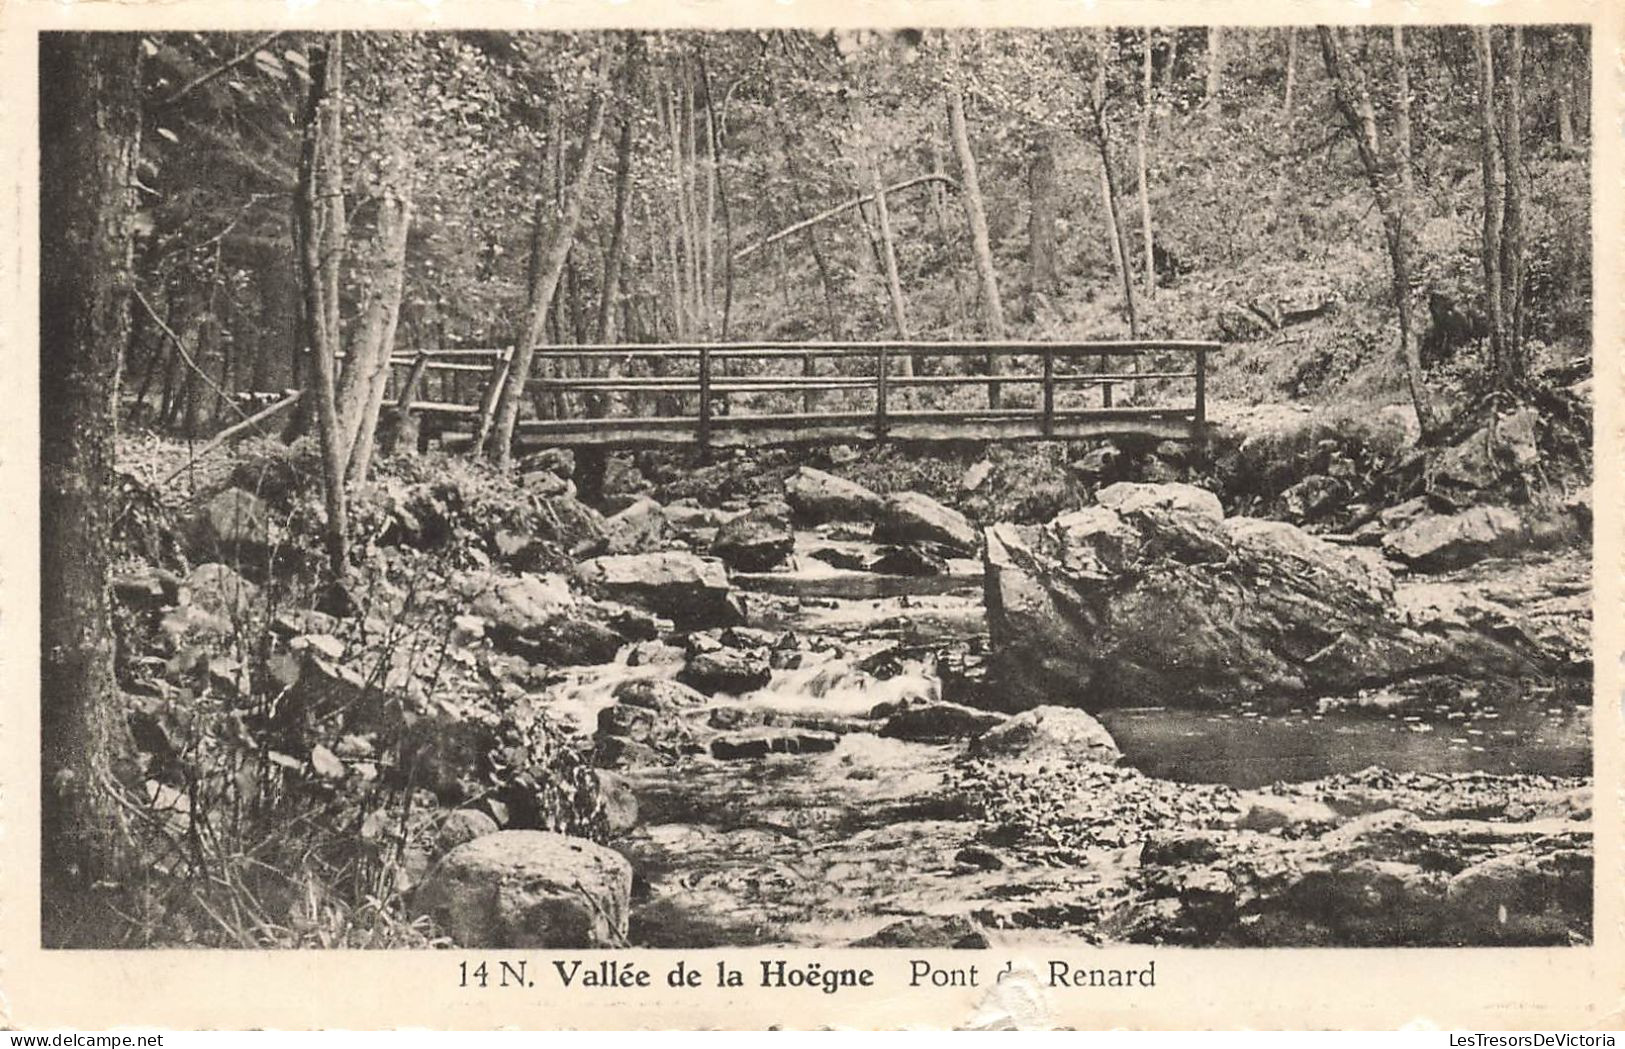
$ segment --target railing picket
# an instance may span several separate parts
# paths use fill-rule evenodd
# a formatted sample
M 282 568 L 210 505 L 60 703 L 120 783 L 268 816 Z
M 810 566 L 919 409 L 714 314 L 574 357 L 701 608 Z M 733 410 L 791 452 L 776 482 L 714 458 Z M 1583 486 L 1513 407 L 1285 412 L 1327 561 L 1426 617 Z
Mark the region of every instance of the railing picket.
M 1055 379 L 1054 370 L 1054 355 L 1052 350 L 1046 348 L 1043 354 L 1043 432 L 1046 437 L 1053 436 L 1054 398 Z
M 887 427 L 886 417 L 887 411 L 889 368 L 887 349 L 886 344 L 880 344 L 876 351 L 876 410 L 875 435 L 877 439 L 884 439 Z
M 1196 351 L 1195 376 L 1195 422 L 1198 434 L 1205 428 L 1206 414 L 1206 376 L 1205 378 L 1207 350 L 1200 349 Z
M 702 450 L 708 450 L 710 443 L 712 409 L 711 398 L 711 353 L 708 346 L 701 346 L 699 353 L 699 411 L 698 438 Z

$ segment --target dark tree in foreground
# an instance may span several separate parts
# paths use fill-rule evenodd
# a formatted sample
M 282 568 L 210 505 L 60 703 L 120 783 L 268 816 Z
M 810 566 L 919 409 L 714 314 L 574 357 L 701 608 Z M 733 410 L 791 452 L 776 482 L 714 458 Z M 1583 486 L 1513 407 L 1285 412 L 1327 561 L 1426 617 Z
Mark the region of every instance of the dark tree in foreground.
M 118 829 L 118 766 L 127 749 L 115 678 L 107 591 L 113 454 L 120 350 L 127 338 L 135 165 L 140 137 L 139 38 L 133 34 L 45 34 L 40 43 L 41 210 L 40 367 L 41 532 L 42 938 L 50 946 L 85 942 L 77 923 L 97 886 L 114 872 Z

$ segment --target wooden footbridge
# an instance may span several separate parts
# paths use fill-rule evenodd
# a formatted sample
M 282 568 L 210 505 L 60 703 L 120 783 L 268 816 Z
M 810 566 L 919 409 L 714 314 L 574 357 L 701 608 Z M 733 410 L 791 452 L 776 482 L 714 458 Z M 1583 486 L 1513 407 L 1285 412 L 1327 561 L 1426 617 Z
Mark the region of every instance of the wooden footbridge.
M 885 342 L 853 342 L 597 345 L 550 345 L 537 348 L 526 391 L 531 417 L 521 417 L 514 440 L 520 450 L 551 446 L 591 446 L 613 449 L 682 445 L 717 448 L 835 442 L 1071 439 L 1138 435 L 1155 439 L 1194 440 L 1206 426 L 1206 359 L 1220 344 L 1194 341 L 1002 342 Z M 422 440 L 465 445 L 488 431 L 514 352 L 509 348 L 427 350 L 392 358 L 392 398 L 399 412 L 417 416 Z

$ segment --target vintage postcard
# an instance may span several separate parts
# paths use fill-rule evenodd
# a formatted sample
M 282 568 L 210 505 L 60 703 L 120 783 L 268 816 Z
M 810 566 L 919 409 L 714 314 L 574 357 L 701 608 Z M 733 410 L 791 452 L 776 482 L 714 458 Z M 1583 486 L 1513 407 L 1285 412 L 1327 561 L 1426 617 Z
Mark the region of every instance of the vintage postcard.
M 1604 3 L 436 4 L 20 3 L 0 8 L 0 269 L 9 396 L 0 403 L 5 761 L 0 762 L 0 1023 L 38 1028 L 1400 1028 L 1603 1030 L 1622 1026 L 1620 407 L 1622 12 Z

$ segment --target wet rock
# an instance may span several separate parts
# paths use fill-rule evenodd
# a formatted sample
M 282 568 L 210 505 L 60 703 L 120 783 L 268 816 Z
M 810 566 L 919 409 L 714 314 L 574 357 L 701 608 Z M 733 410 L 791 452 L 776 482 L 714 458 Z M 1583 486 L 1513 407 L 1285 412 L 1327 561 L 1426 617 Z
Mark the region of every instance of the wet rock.
M 541 522 L 536 538 L 546 540 L 575 559 L 602 549 L 607 531 L 607 522 L 603 515 L 572 495 L 559 495 L 542 500 L 538 508 Z
M 972 845 L 961 849 L 954 855 L 955 862 L 980 870 L 996 870 L 1003 869 L 1006 865 L 1003 859 L 996 853 L 980 846 Z
M 672 710 L 616 703 L 599 709 L 597 720 L 597 733 L 599 737 L 615 737 L 652 745 L 669 744 L 682 737 L 683 731 Z
M 1385 536 L 1382 545 L 1389 554 L 1420 571 L 1437 571 L 1465 566 L 1494 555 L 1507 553 L 1519 546 L 1523 536 L 1522 524 L 1515 512 L 1499 507 L 1479 506 L 1451 515 L 1425 514 L 1414 519 L 1398 531 Z
M 193 558 L 199 561 L 220 560 L 263 568 L 267 564 L 272 540 L 269 509 L 261 499 L 248 491 L 233 487 L 220 492 L 203 505 L 190 521 L 187 530 Z
M 632 554 L 645 553 L 661 549 L 672 534 L 672 528 L 661 505 L 653 499 L 642 497 L 634 499 L 626 508 L 606 519 L 605 552 L 611 554 Z
M 572 617 L 560 617 L 519 632 L 506 623 L 492 623 L 487 633 L 498 651 L 520 656 L 530 662 L 554 666 L 576 666 L 599 665 L 613 662 L 626 641 L 620 634 L 606 626 L 588 620 Z
M 628 642 L 646 642 L 655 640 L 674 626 L 668 621 L 664 621 L 640 609 L 626 608 L 612 608 L 606 621 L 607 625 Z
M 1312 475 L 1284 490 L 1281 497 L 1283 509 L 1290 520 L 1299 522 L 1311 520 L 1343 504 L 1351 497 L 1352 493 L 1347 484 L 1339 479 L 1322 475 Z
M 577 564 L 576 570 L 581 582 L 616 600 L 634 604 L 672 620 L 680 630 L 742 622 L 741 607 L 733 600 L 726 568 L 721 561 L 684 552 L 653 553 L 600 556 Z
M 1054 706 L 1039 706 L 1004 720 L 973 740 L 970 747 L 970 754 L 975 757 L 1062 760 L 1076 762 L 1116 763 L 1122 756 L 1108 731 L 1091 716 L 1079 709 Z
M 413 898 L 416 910 L 431 915 L 456 945 L 467 948 L 502 948 L 585 949 L 624 946 L 626 938 L 632 876 L 630 865 L 619 853 L 589 841 L 549 832 L 526 830 L 492 833 L 455 848 L 435 865 Z
M 602 769 L 596 769 L 595 774 L 598 785 L 601 804 L 607 828 L 611 834 L 625 833 L 637 825 L 639 818 L 639 803 L 630 783 L 624 776 Z
M 1245 810 L 1237 825 L 1244 829 L 1263 831 L 1276 829 L 1299 828 L 1310 825 L 1333 825 L 1341 821 L 1341 817 L 1325 803 L 1306 797 L 1258 792 L 1243 795 L 1238 799 Z
M 1108 444 L 1087 453 L 1079 459 L 1069 464 L 1069 470 L 1081 480 L 1088 482 L 1094 482 L 1111 475 L 1116 471 L 1122 458 L 1122 453 L 1115 445 Z
M 697 708 L 706 705 L 709 701 L 706 695 L 680 682 L 664 678 L 631 678 L 617 684 L 612 697 L 619 703 L 652 710 L 666 712 Z
M 839 736 L 832 732 L 765 727 L 717 736 L 711 743 L 711 755 L 720 760 L 735 760 L 765 757 L 770 754 L 809 754 L 833 751 L 839 741 Z
M 892 714 L 881 728 L 879 736 L 919 742 L 943 742 L 979 736 L 1004 722 L 1005 716 L 945 702 L 934 702 L 911 707 Z
M 875 933 L 852 943 L 853 947 L 911 948 L 923 949 L 985 949 L 992 946 L 983 928 L 971 918 L 961 915 L 920 915 L 891 923 Z
M 785 484 L 785 498 L 799 519 L 812 523 L 835 521 L 869 521 L 878 516 L 882 505 L 881 497 L 863 486 L 817 469 L 803 466 Z
M 889 548 L 867 567 L 869 571 L 882 574 L 915 577 L 924 577 L 944 574 L 947 570 L 947 561 L 915 545 L 908 545 Z
M 677 677 L 679 681 L 709 695 L 720 693 L 742 695 L 765 687 L 771 679 L 771 666 L 765 654 L 734 649 L 720 648 L 716 651 L 697 654 Z
M 826 547 L 812 550 L 808 556 L 832 567 L 849 571 L 861 571 L 867 567 L 867 561 L 862 555 L 854 551 Z
M 711 545 L 711 552 L 735 571 L 752 572 L 768 571 L 782 563 L 789 557 L 794 545 L 794 536 L 789 525 L 788 508 L 781 505 L 758 508 L 728 521 L 720 527 Z
M 658 767 L 671 764 L 675 757 L 671 751 L 659 748 L 621 736 L 597 736 L 594 743 L 593 760 L 597 768 L 614 769 L 625 769 Z
M 498 823 L 491 815 L 476 809 L 463 808 L 452 811 L 441 824 L 436 833 L 436 855 L 443 855 L 466 843 L 499 831 Z
M 920 541 L 938 543 L 960 554 L 973 555 L 979 547 L 977 534 L 964 515 L 935 501 L 922 493 L 909 491 L 892 495 L 886 499 L 876 520 L 873 537 L 878 542 L 905 544 Z

